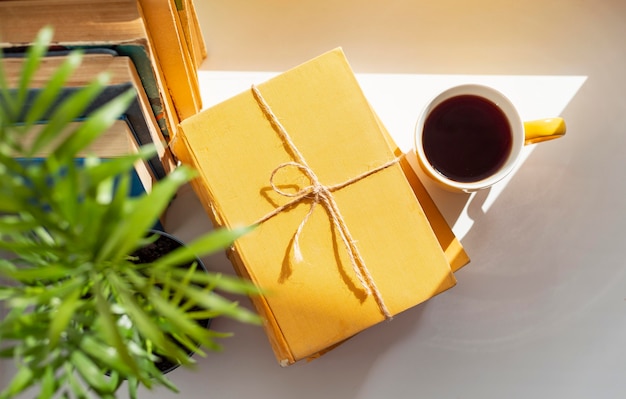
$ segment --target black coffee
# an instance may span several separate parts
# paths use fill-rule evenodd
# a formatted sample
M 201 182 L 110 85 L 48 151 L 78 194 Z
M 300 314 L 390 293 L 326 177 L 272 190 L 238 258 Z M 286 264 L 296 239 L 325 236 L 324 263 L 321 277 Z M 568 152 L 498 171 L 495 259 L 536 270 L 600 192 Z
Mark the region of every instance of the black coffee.
M 426 156 L 431 165 L 443 175 L 452 180 L 460 182 L 472 182 L 481 180 L 488 177 L 497 171 L 504 163 L 511 152 L 512 142 L 511 128 L 506 117 L 500 108 L 490 101 L 481 97 L 472 95 L 460 95 L 446 100 L 437 106 L 426 119 L 422 135 L 423 148 Z

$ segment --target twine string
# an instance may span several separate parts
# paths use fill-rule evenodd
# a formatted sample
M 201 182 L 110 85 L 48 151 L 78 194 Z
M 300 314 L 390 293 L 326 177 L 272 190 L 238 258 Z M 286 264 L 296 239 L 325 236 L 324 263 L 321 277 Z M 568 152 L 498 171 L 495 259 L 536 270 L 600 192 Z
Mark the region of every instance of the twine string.
M 332 193 L 351 184 L 383 170 L 399 162 L 401 157 L 395 158 L 379 166 L 338 184 L 328 186 L 321 183 L 317 176 L 307 163 L 304 157 L 292 140 L 289 134 L 255 85 L 251 88 L 255 99 L 275 130 L 279 135 L 294 157 L 295 161 L 282 163 L 273 170 L 270 177 L 270 185 L 277 194 L 294 199 L 278 207 L 255 222 L 256 225 L 262 223 L 305 200 L 311 200 L 311 206 L 296 230 L 293 240 L 294 259 L 298 262 L 303 260 L 299 241 L 303 230 L 318 204 L 326 210 L 346 249 L 354 273 L 367 295 L 372 295 L 383 316 L 388 320 L 392 317 L 373 278 L 366 265 L 341 213 Z M 290 167 L 296 167 L 309 179 L 310 185 L 301 188 L 296 192 L 288 192 L 281 189 L 275 182 L 276 174 L 281 170 Z

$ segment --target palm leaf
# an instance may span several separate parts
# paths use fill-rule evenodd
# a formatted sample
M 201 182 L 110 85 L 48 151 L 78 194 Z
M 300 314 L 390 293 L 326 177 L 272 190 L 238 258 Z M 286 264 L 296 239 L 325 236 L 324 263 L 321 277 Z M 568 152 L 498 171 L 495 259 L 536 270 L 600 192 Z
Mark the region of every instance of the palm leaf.
M 201 237 L 173 251 L 154 262 L 153 267 L 157 268 L 168 267 L 172 265 L 179 265 L 187 263 L 207 254 L 213 253 L 221 249 L 226 248 L 232 244 L 236 239 L 250 232 L 255 227 L 238 227 L 231 229 L 220 229 L 216 230 L 210 234 Z
M 154 186 L 151 192 L 135 200 L 129 200 L 127 212 L 115 225 L 111 235 L 103 244 L 97 258 L 98 260 L 109 259 L 121 260 L 136 249 L 137 244 L 145 234 L 155 223 L 167 207 L 179 187 L 188 182 L 195 175 L 193 171 L 185 167 L 179 167 L 169 174 L 167 178 L 160 181 Z
M 9 103 L 13 106 L 11 111 L 14 118 L 17 118 L 24 106 L 27 96 L 31 80 L 39 66 L 48 47 L 52 39 L 53 33 L 51 27 L 44 27 L 39 33 L 33 45 L 28 48 L 24 64 L 22 68 L 21 74 L 17 90 L 17 97 L 14 101 Z
M 5 390 L 0 393 L 0 399 L 10 398 L 22 392 L 32 385 L 35 381 L 35 374 L 33 370 L 27 367 L 21 367 L 18 371 Z
M 72 94 L 67 98 L 55 109 L 50 118 L 35 141 L 40 141 L 47 142 L 54 138 L 72 122 L 79 118 L 96 97 L 103 91 L 110 78 L 108 74 L 101 74 L 96 79 Z M 76 141 L 72 141 L 72 144 L 66 144 L 64 140 L 52 152 L 46 159 L 46 163 L 50 171 L 54 173 L 60 168 L 59 164 L 66 164 L 73 161 L 78 150 Z M 70 137 L 78 136 L 76 133 Z M 114 115 L 114 120 L 118 115 Z M 88 129 L 92 129 L 92 124 Z
M 258 316 L 216 293 L 214 289 L 240 294 L 252 294 L 258 292 L 252 283 L 194 270 L 184 271 L 174 267 L 226 247 L 251 229 L 216 230 L 151 265 L 133 265 L 128 258 L 135 250 L 151 241 L 146 233 L 161 216 L 180 187 L 195 177 L 195 172 L 186 167 L 178 167 L 154 185 L 150 193 L 136 197 L 130 197 L 130 175 L 136 162 L 152 159 L 156 154 L 155 146 L 144 146 L 136 153 L 105 161 L 89 156 L 81 166 L 75 162 L 76 155 L 85 150 L 118 119 L 137 95 L 132 89 L 93 111 L 88 111 L 110 80 L 106 73 L 62 99 L 64 85 L 79 66 L 82 56 L 81 51 L 72 51 L 43 87 L 35 92 L 30 87 L 52 37 L 52 30 L 46 27 L 29 49 L 16 88 L 9 88 L 3 67 L 0 62 L 0 250 L 7 250 L 12 258 L 0 260 L 0 303 L 9 310 L 0 321 L 0 356 L 14 357 L 19 372 L 0 395 L 0 399 L 13 398 L 35 384 L 40 386 L 39 397 L 88 398 L 95 396 L 112 399 L 124 379 L 128 381 L 129 397 L 136 398 L 138 384 L 149 388 L 158 383 L 176 392 L 176 387 L 154 365 L 160 356 L 185 364 L 194 363 L 184 349 L 195 349 L 197 342 L 210 349 L 219 349 L 215 338 L 227 336 L 199 327 L 197 320 L 203 316 L 226 316 L 248 322 L 261 322 Z M 43 118 L 48 120 L 29 146 L 22 146 L 23 138 Z M 29 158 L 44 148 L 53 150 L 42 162 L 34 162 Z M 70 123 L 78 119 L 85 119 L 78 129 L 70 131 Z
M 123 373 L 127 376 L 132 376 L 143 381 L 141 373 L 135 360 L 131 355 L 127 346 L 117 327 L 117 322 L 113 314 L 110 309 L 110 305 L 104 297 L 100 285 L 102 283 L 96 280 L 94 290 L 96 297 L 97 308 L 102 319 L 101 330 L 108 344 L 115 349 L 115 355 L 119 358 L 119 362 L 112 358 L 108 365 L 113 369 Z M 89 345 L 88 341 L 82 345 Z
M 110 159 L 105 162 L 86 163 L 81 178 L 86 180 L 80 183 L 86 188 L 90 189 L 96 187 L 102 182 L 106 180 L 112 179 L 122 174 L 128 173 L 133 167 L 135 163 L 141 160 L 147 160 L 156 154 L 156 149 L 154 145 L 143 145 L 137 152 Z
M 83 51 L 75 50 L 69 54 L 59 68 L 55 71 L 41 91 L 39 91 L 32 104 L 29 108 L 23 122 L 22 130 L 26 130 L 43 117 L 55 104 L 60 94 L 68 79 L 81 64 Z M 31 156 L 39 151 L 49 144 L 52 135 L 45 136 L 39 135 L 37 139 L 25 154 L 27 156 Z
M 58 146 L 54 151 L 52 156 L 62 161 L 66 161 L 73 160 L 80 151 L 86 148 L 98 137 L 105 131 L 112 126 L 119 116 L 124 113 L 136 96 L 134 89 L 130 89 L 100 107 L 95 111 L 91 113 L 87 119 L 81 124 L 79 128 Z M 79 103 L 85 101 L 88 103 L 96 96 L 103 88 L 105 80 L 96 80 L 93 85 L 93 92 L 90 90 L 84 90 L 77 93 L 61 106 L 76 109 L 75 100 Z M 59 118 L 60 122 L 65 122 L 64 118 Z M 72 120 L 79 116 L 74 115 Z

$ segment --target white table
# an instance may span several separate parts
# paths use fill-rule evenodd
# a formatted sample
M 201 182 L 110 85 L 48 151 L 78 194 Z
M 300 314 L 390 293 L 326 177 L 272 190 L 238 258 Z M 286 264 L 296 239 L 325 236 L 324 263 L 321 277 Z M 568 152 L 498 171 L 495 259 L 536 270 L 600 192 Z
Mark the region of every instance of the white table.
M 456 398 L 623 398 L 626 393 L 626 263 L 624 259 L 626 212 L 626 51 L 622 41 L 626 34 L 626 4 L 622 0 L 513 2 L 442 0 L 438 2 L 329 0 L 251 2 L 243 0 L 196 1 L 210 53 L 202 75 L 208 104 L 233 91 L 248 89 L 255 71 L 283 71 L 335 47 L 342 46 L 372 104 L 403 149 L 409 148 L 413 125 L 424 99 L 443 86 L 470 80 L 490 83 L 513 98 L 524 118 L 564 115 L 570 130 L 565 138 L 535 146 L 517 173 L 505 184 L 471 197 L 446 192 L 427 186 L 473 260 L 457 274 L 458 286 L 392 320 L 367 330 L 318 360 L 282 369 L 275 362 L 264 334 L 258 328 L 222 321 L 215 326 L 236 332 L 223 353 L 201 360 L 198 372 L 177 372 L 171 376 L 182 388 L 184 398 Z M 189 215 L 180 221 L 180 232 L 187 231 L 200 216 Z M 215 82 L 225 70 L 236 75 L 232 81 Z M 159 393 L 158 398 L 173 398 L 170 393 Z
M 179 396 L 164 390 L 142 394 L 143 398 L 336 398 L 357 399 L 404 398 L 623 398 L 626 391 L 626 263 L 624 259 L 626 212 L 626 49 L 626 4 L 622 0 L 514 2 L 443 0 L 437 2 L 332 0 L 296 1 L 196 0 L 210 56 L 201 69 L 206 106 L 335 47 L 342 46 L 372 104 L 402 148 L 410 152 L 413 125 L 426 99 L 440 88 L 460 82 L 472 81 L 490 84 L 511 96 L 525 119 L 563 114 L 569 126 L 566 138 L 527 148 L 525 161 L 511 178 L 489 191 L 471 195 L 447 193 L 425 182 L 430 192 L 473 260 L 457 274 L 458 286 L 391 320 L 371 328 L 315 361 L 280 369 L 261 328 L 219 319 L 213 327 L 236 335 L 224 341 L 225 351 L 201 360 L 196 371 L 180 369 L 169 375 L 182 391 Z M 187 240 L 211 227 L 189 186 L 184 188 L 168 215 L 168 229 Z M 233 272 L 223 255 L 204 259 L 216 270 Z

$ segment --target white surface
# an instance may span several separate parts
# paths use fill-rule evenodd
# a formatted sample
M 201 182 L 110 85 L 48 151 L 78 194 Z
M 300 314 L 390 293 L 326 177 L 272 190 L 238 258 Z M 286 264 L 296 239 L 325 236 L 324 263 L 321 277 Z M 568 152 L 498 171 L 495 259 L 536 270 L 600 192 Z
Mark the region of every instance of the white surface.
M 524 121 L 555 116 L 559 116 L 587 78 L 583 76 L 508 76 L 486 75 L 430 75 L 357 73 L 357 78 L 367 98 L 402 151 L 408 154 L 408 158 L 416 171 L 421 175 L 414 152 L 414 128 L 421 111 L 436 94 L 450 87 L 467 83 L 481 84 L 491 86 L 506 95 L 515 105 Z M 276 75 L 276 72 L 200 71 L 199 75 L 204 107 L 209 107 L 248 89 L 251 85 L 261 83 Z M 462 238 L 474 224 L 467 214 L 467 209 L 463 208 L 461 213 L 455 218 L 450 214 L 447 219 L 458 237 Z M 505 187 L 518 169 L 502 182 L 480 195 L 483 201 L 482 210 L 486 211 Z M 428 185 L 432 194 L 436 195 L 442 191 L 424 179 L 424 183 Z M 525 160 L 536 146 L 525 147 L 522 157 Z M 438 203 L 443 213 L 449 213 L 445 199 Z M 456 194 L 456 198 L 464 198 L 468 204 L 474 195 Z M 446 192 L 446 196 L 452 195 Z
M 626 270 L 622 249 L 626 243 L 626 175 L 626 94 L 625 64 L 626 3 L 620 0 L 471 1 L 443 0 L 434 2 L 396 1 L 319 0 L 252 2 L 243 0 L 216 0 L 197 2 L 209 51 L 204 82 L 219 71 L 283 71 L 335 47 L 342 46 L 376 111 L 397 139 L 411 134 L 421 104 L 442 86 L 484 79 L 509 95 L 525 118 L 564 115 L 569 129 L 566 138 L 537 145 L 509 183 L 471 197 L 428 188 L 470 254 L 473 262 L 458 273 L 458 286 L 393 320 L 366 331 L 318 360 L 282 369 L 276 365 L 263 334 L 251 327 L 223 323 L 237 333 L 221 355 L 202 361 L 199 373 L 177 373 L 174 377 L 184 388 L 183 397 L 332 398 L 623 398 L 626 393 Z M 408 149 L 411 138 L 399 144 Z
M 375 108 L 396 139 L 411 132 L 421 103 L 443 85 L 483 79 L 509 94 L 527 119 L 561 113 L 569 124 L 566 138 L 537 145 L 508 183 L 470 197 L 427 187 L 463 242 L 473 262 L 457 273 L 458 286 L 392 320 L 367 330 L 316 361 L 281 369 L 277 364 L 261 329 L 218 319 L 215 328 L 236 333 L 225 342 L 225 351 L 200 360 L 198 371 L 178 370 L 170 375 L 181 389 L 180 398 L 335 398 L 358 399 L 397 398 L 623 398 L 626 392 L 626 270 L 624 258 L 626 211 L 626 81 L 625 72 L 626 3 L 621 0 L 544 0 L 540 1 L 450 0 L 419 2 L 408 0 L 304 0 L 300 1 L 196 0 L 209 51 L 202 80 L 207 84 L 222 71 L 283 71 L 336 46 L 342 46 Z M 210 226 L 189 188 L 184 189 L 168 217 L 170 230 L 187 240 Z M 208 260 L 217 270 L 232 270 L 221 255 Z M 145 398 L 173 398 L 177 395 L 162 390 L 141 395 Z M 206 95 L 219 95 L 232 84 L 225 80 L 224 87 Z M 0 374 L 0 383 L 6 380 L 6 365 Z M 399 143 L 406 149 L 410 141 Z

